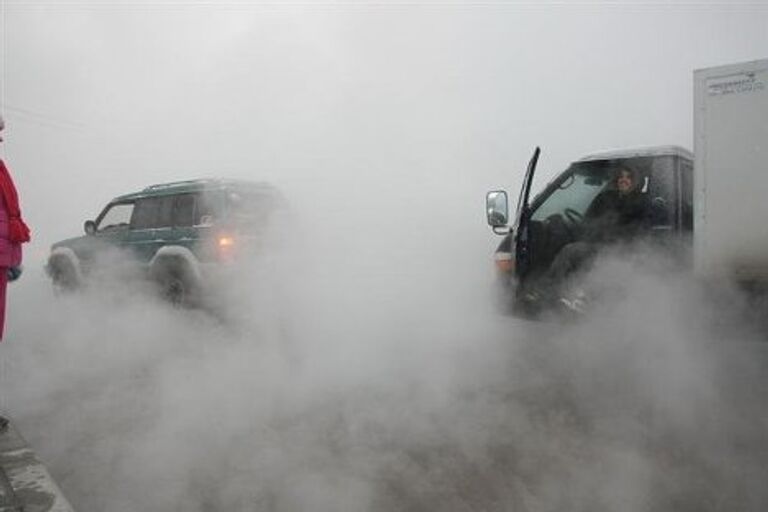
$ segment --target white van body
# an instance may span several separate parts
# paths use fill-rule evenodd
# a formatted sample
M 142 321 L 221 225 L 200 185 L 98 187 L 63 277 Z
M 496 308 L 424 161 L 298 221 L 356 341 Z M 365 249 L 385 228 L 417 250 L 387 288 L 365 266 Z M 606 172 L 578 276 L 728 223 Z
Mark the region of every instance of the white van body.
M 742 281 L 768 280 L 768 59 L 697 70 L 694 74 L 694 268 L 700 277 L 731 279 Z

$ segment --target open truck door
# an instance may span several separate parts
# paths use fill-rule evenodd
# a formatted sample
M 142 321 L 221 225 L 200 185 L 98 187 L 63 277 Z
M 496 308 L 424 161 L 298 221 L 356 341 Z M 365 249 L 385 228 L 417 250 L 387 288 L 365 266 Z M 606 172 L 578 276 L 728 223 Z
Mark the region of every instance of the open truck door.
M 540 148 L 536 147 L 528 165 L 520 191 L 514 222 L 510 230 L 508 217 L 509 207 L 507 193 L 502 190 L 489 192 L 486 196 L 486 208 L 488 224 L 492 227 L 495 233 L 506 235 L 495 255 L 498 269 L 511 277 L 520 275 L 526 272 L 529 264 L 530 242 L 529 224 L 530 216 L 530 195 L 533 177 L 540 153 Z
M 537 165 L 540 153 L 540 148 L 536 147 L 527 167 L 526 174 L 523 181 L 518 202 L 512 242 L 513 255 L 515 260 L 515 271 L 518 276 L 526 274 L 530 264 L 530 236 L 529 223 L 531 210 L 530 209 L 530 193 L 533 179 Z

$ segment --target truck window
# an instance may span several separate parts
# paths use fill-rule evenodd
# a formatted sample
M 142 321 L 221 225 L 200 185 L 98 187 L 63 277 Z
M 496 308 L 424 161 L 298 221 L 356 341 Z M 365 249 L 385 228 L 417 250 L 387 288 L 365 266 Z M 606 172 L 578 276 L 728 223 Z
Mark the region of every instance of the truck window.
M 170 227 L 172 224 L 172 214 L 174 199 L 175 196 L 158 196 L 142 198 L 136 202 L 136 206 L 131 219 L 131 229 L 149 229 Z
M 675 156 L 657 156 L 633 159 L 638 167 L 647 169 L 649 180 L 647 193 L 650 201 L 652 227 L 673 227 L 675 223 L 676 200 L 675 177 Z
M 681 228 L 685 231 L 693 231 L 693 171 L 692 164 L 689 160 L 681 159 L 681 181 Z

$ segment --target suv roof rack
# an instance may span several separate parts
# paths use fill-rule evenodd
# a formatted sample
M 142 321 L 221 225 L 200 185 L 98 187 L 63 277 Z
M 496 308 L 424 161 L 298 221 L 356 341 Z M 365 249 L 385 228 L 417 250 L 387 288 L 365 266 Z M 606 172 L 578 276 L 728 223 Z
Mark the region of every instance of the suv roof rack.
M 144 192 L 154 191 L 188 185 L 195 185 L 218 184 L 222 182 L 222 180 L 216 179 L 196 179 L 192 180 L 185 180 L 165 183 L 152 185 L 148 186 L 143 189 Z
M 255 181 L 239 179 L 209 178 L 198 179 L 186 180 L 156 184 L 145 187 L 140 193 L 161 191 L 169 189 L 200 186 L 201 187 L 207 187 L 246 186 L 274 190 L 274 186 L 267 182 L 263 181 Z

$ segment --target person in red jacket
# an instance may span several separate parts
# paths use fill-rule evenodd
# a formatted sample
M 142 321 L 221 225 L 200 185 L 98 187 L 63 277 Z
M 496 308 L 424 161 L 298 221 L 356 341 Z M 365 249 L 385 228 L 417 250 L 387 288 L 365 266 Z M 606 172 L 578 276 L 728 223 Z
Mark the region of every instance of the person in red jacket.
M 30 241 L 30 232 L 21 215 L 17 191 L 12 178 L 4 162 L 0 159 L 0 340 L 2 340 L 5 325 L 6 291 L 9 277 L 15 280 L 20 274 L 22 255 L 21 244 Z M 5 126 L 3 119 L 0 115 L 0 142 L 2 142 L 2 131 Z
M 21 215 L 17 191 L 9 172 L 2 160 L 0 160 L 0 341 L 2 340 L 5 324 L 6 294 L 8 279 L 15 280 L 20 276 L 22 255 L 21 244 L 30 240 L 30 232 Z M 0 433 L 8 428 L 8 420 L 0 415 Z M 0 142 L 2 142 L 2 131 L 5 126 L 2 116 L 0 116 Z

